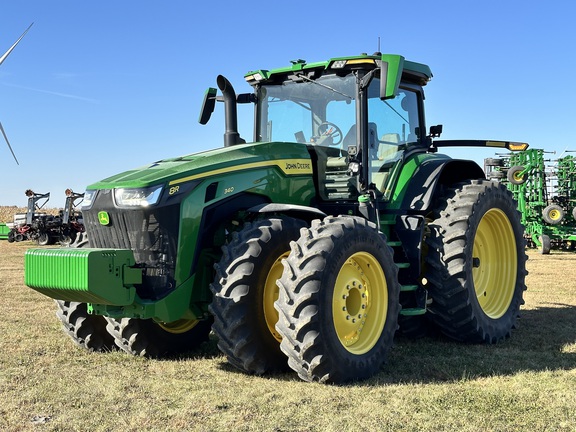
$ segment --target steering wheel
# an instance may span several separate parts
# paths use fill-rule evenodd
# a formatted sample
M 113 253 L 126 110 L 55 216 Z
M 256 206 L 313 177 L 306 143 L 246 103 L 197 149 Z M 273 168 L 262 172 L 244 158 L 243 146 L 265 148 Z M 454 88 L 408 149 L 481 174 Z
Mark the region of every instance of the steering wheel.
M 318 127 L 318 134 L 321 136 L 330 136 L 333 140 L 331 145 L 337 145 L 341 143 L 343 139 L 343 134 L 341 130 L 338 126 L 333 123 L 329 122 L 322 122 Z

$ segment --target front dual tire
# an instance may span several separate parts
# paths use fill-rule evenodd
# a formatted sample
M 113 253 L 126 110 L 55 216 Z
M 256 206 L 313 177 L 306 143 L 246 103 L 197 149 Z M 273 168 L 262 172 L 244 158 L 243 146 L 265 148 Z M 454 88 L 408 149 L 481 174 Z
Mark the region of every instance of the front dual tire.
M 291 253 L 284 262 L 284 271 L 278 283 L 280 290 L 275 306 L 279 313 L 279 319 L 276 328 L 282 337 L 280 348 L 288 358 L 288 364 L 305 381 L 340 383 L 368 378 L 379 371 L 392 345 L 400 307 L 397 277 L 398 269 L 393 260 L 392 251 L 387 245 L 385 237 L 379 232 L 374 224 L 361 218 L 340 216 L 314 221 L 309 229 L 302 230 L 302 234 L 298 241 L 291 244 Z
M 286 357 L 280 350 L 281 337 L 275 327 L 279 315 L 274 308 L 274 303 L 278 297 L 278 288 L 276 282 L 283 272 L 282 259 L 287 257 L 290 251 L 290 242 L 300 236 L 300 229 L 305 226 L 304 222 L 297 219 L 286 217 L 274 217 L 247 223 L 240 231 L 233 234 L 230 242 L 224 246 L 222 259 L 216 266 L 216 277 L 210 287 L 213 294 L 213 301 L 209 308 L 214 317 L 213 331 L 218 338 L 218 347 L 232 365 L 246 373 L 261 374 L 287 369 Z
M 209 338 L 211 320 L 180 320 L 173 323 L 162 323 L 147 319 L 126 318 L 116 319 L 88 313 L 88 308 L 86 303 L 73 302 L 56 300 L 57 308 L 56 314 L 66 334 L 79 346 L 90 351 L 104 352 L 120 349 L 133 355 L 149 357 L 158 357 L 174 355 L 193 350 Z

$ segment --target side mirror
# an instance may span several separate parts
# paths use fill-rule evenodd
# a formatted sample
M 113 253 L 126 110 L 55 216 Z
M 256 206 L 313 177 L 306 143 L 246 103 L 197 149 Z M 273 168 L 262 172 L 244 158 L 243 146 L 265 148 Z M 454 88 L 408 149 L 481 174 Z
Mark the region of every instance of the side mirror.
M 378 64 L 380 68 L 380 97 L 382 100 L 394 98 L 396 95 L 400 84 L 401 78 L 404 68 L 404 57 L 397 55 L 392 55 L 384 54 Z
M 211 87 L 206 90 L 203 101 L 200 116 L 198 120 L 200 124 L 205 125 L 209 120 L 214 110 L 216 101 L 217 89 Z

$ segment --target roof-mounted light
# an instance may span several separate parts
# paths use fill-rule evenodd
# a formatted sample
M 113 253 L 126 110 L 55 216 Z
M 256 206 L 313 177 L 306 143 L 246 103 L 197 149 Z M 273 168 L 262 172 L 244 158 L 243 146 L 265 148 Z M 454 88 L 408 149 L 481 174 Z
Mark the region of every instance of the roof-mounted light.
M 366 58 L 360 58 L 356 59 L 348 59 L 336 60 L 332 62 L 331 67 L 331 68 L 336 69 L 341 69 L 347 66 L 364 64 L 375 65 L 376 63 L 374 59 Z
M 375 59 L 361 58 L 359 59 L 352 59 L 347 61 L 347 65 L 364 64 L 368 64 L 375 65 Z
M 254 81 L 259 82 L 265 79 L 264 78 L 260 73 L 255 73 L 245 77 L 245 80 L 250 83 Z
M 512 151 L 523 151 L 527 149 L 529 145 L 526 143 L 510 142 L 508 146 L 508 149 Z

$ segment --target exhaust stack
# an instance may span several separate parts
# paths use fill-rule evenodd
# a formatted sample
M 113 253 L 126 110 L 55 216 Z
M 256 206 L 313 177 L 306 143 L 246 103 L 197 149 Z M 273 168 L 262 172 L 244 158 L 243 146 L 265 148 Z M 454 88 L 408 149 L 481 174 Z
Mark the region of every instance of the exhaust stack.
M 217 78 L 217 85 L 222 93 L 225 106 L 225 117 L 226 131 L 224 135 L 224 146 L 226 147 L 244 143 L 246 142 L 240 136 L 238 132 L 237 121 L 237 112 L 236 95 L 232 85 L 224 76 L 220 75 Z

